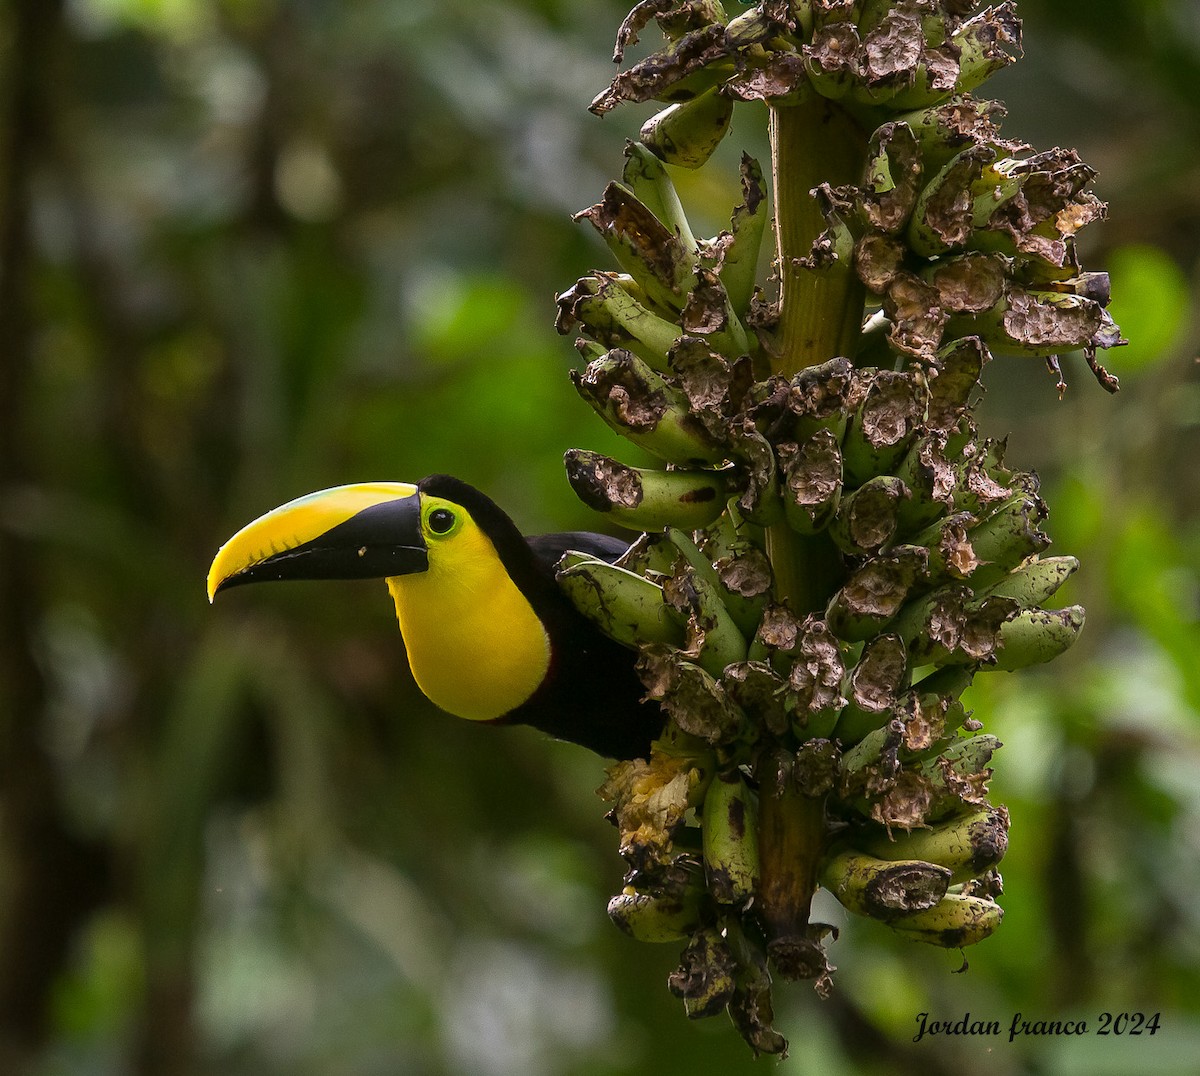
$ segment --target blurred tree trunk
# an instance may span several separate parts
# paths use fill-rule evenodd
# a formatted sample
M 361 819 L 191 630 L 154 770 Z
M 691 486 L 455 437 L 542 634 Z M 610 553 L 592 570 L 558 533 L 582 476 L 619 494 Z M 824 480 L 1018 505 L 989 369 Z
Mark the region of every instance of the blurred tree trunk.
M 38 482 L 37 465 L 28 448 L 24 410 L 35 344 L 32 280 L 31 187 L 34 173 L 53 122 L 44 88 L 54 76 L 61 35 L 61 0 L 13 0 L 7 17 L 8 75 L 4 85 L 0 188 L 0 336 L 5 352 L 0 367 L 0 814 L 6 907 L 0 926 L 0 1070 L 19 1073 L 50 1035 L 49 1002 L 53 985 L 68 960 L 75 935 L 107 891 L 106 851 L 73 832 L 61 811 L 59 783 L 46 749 L 47 686 L 35 655 L 41 577 L 33 546 L 2 502 L 12 502 L 13 491 Z

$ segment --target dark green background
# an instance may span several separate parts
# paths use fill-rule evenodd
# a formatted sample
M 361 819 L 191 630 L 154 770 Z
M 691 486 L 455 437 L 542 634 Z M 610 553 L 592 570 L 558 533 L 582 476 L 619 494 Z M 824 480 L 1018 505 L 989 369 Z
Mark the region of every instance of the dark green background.
M 778 1025 L 793 1042 L 788 1062 L 752 1062 L 724 1017 L 691 1026 L 664 987 L 676 947 L 638 945 L 616 932 L 603 909 L 623 870 L 598 797 L 602 762 L 530 731 L 478 728 L 434 712 L 412 688 L 388 598 L 379 584 L 310 584 L 235 591 L 210 609 L 202 585 L 212 552 L 240 524 L 284 500 L 327 484 L 451 471 L 489 490 L 528 531 L 591 525 L 562 478 L 561 452 L 572 445 L 625 453 L 569 386 L 572 348 L 553 332 L 553 295 L 607 256 L 570 214 L 594 201 L 647 110 L 593 118 L 585 106 L 611 75 L 609 50 L 624 5 L 584 0 L 9 0 L 0 10 L 0 1013 L 0 1072 L 44 1076 L 311 1076 L 636 1074 L 677 1072 L 890 1073 L 1192 1073 L 1200 1047 L 1200 579 L 1200 409 L 1196 269 L 1200 242 L 1200 16 L 1192 0 L 1024 0 L 1027 58 L 987 87 L 1010 106 L 1004 132 L 1039 146 L 1076 145 L 1096 168 L 1111 220 L 1086 229 L 1085 262 L 1113 273 L 1114 313 L 1134 343 L 1106 358 L 1125 388 L 1110 399 L 1072 355 L 1062 403 L 1040 362 L 1000 359 L 988 369 L 984 432 L 1010 436 L 1009 461 L 1042 473 L 1055 548 L 1084 560 L 1064 599 L 1089 607 L 1081 643 L 1051 668 L 989 678 L 972 694 L 977 716 L 1005 742 L 992 788 L 1013 813 L 1002 930 L 966 957 L 901 942 L 876 923 L 843 920 L 834 999 L 821 1004 L 803 984 L 777 990 Z M 1162 1013 L 1156 1036 L 911 1041 L 917 1012 L 954 1020 L 967 1011 L 980 1019 L 1085 1019 L 1094 1033 L 1101 1011 Z M 764 114 L 747 106 L 715 163 L 679 180 L 698 230 L 711 234 L 729 218 L 741 148 L 765 155 Z

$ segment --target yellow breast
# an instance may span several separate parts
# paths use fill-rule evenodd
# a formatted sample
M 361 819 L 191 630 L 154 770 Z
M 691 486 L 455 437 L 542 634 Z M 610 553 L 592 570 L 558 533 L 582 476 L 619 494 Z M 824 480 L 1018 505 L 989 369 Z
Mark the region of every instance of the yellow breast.
M 491 720 L 504 715 L 526 701 L 544 680 L 550 664 L 550 643 L 546 631 L 524 596 L 510 579 L 489 539 L 469 519 L 449 544 L 430 543 L 428 571 L 388 579 L 414 679 L 427 697 L 447 712 L 471 720 Z

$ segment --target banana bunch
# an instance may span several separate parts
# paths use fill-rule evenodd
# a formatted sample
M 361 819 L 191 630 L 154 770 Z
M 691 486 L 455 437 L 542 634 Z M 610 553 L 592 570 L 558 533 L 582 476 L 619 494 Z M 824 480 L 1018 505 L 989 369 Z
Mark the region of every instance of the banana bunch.
M 788 4 L 764 2 L 730 19 L 719 0 L 638 3 L 619 31 L 614 59 L 617 63 L 652 18 L 664 33 L 665 45 L 622 72 L 592 101 L 591 110 L 601 116 L 623 102 L 671 101 L 671 108 L 646 124 L 652 135 L 684 113 L 694 114 L 696 128 L 721 129 L 729 117 L 712 98 L 715 92 L 737 100 L 789 101 L 814 93 L 865 114 L 922 109 L 971 90 L 1013 61 L 1020 46 L 1020 27 L 1011 0 L 969 17 L 973 4 L 939 0 L 792 0 Z M 694 147 L 673 162 L 693 167 L 699 153 Z M 664 150 L 674 141 L 663 136 Z
M 891 119 L 876 129 L 869 144 L 865 181 L 857 187 L 823 187 L 819 193 L 828 228 L 813 246 L 813 262 L 841 261 L 852 266 L 880 311 L 875 326 L 892 350 L 937 368 L 943 341 L 977 337 L 997 354 L 1043 358 L 1056 364 L 1058 354 L 1083 349 L 1104 387 L 1115 390 L 1116 381 L 1095 363 L 1095 351 L 1122 344 L 1119 330 L 1105 309 L 1109 298 L 1107 276 L 1082 271 L 1074 238 L 1080 226 L 1103 216 L 1105 206 L 1085 189 L 1096 174 L 1071 150 L 1056 149 L 1028 156 L 1026 147 L 1001 139 L 991 118 L 997 106 L 965 95 Z
M 1037 476 L 1007 466 L 1004 441 L 982 437 L 972 417 L 986 363 L 1004 353 L 1044 358 L 1061 383 L 1057 354 L 1081 348 L 1103 386 L 1116 389 L 1094 353 L 1122 341 L 1107 311 L 1107 277 L 1081 269 L 1074 234 L 1105 208 L 1086 189 L 1094 174 L 1070 151 L 1036 152 L 999 134 L 1000 106 L 970 93 L 1020 51 L 1020 28 L 1011 1 L 981 10 L 964 0 L 799 0 L 754 5 L 731 19 L 719 0 L 637 3 L 617 35 L 616 61 L 655 22 L 665 44 L 619 74 L 591 105 L 600 114 L 623 102 L 663 102 L 626 149 L 623 172 L 578 219 L 594 227 L 616 265 L 590 272 L 557 297 L 557 330 L 572 335 L 585 366 L 571 377 L 598 417 L 658 463 L 634 466 L 579 448 L 566 454 L 567 477 L 580 498 L 612 524 L 643 533 L 616 565 L 572 552 L 558 566 L 562 588 L 607 634 L 635 650 L 641 680 L 670 720 L 648 759 L 614 765 L 604 786 L 627 871 L 608 913 L 633 938 L 687 944 L 669 985 L 693 1019 L 727 1012 L 755 1053 L 784 1053 L 787 1042 L 772 1028 L 771 977 L 813 979 L 823 995 L 831 979 L 821 943 L 831 928 L 810 919 L 811 892 L 823 885 L 854 915 L 877 920 L 901 937 L 953 948 L 978 943 L 1001 924 L 999 864 L 1007 848 L 1008 812 L 987 800 L 992 758 L 1002 744 L 966 710 L 961 697 L 977 675 L 1049 662 L 1075 643 L 1085 620 L 1081 606 L 1046 607 L 1079 566 L 1072 556 L 1050 555 Z M 759 164 L 741 156 L 741 201 L 718 236 L 700 237 L 689 221 L 669 170 L 704 167 L 729 131 L 736 101 L 764 101 L 777 111 L 817 93 L 864 131 L 861 182 L 814 188 L 825 231 L 789 260 L 813 273 L 848 265 L 864 302 L 856 347 L 782 376 L 779 305 L 757 281 L 769 212 Z M 782 581 L 797 544 L 820 577 L 803 609 Z
M 931 364 L 943 339 L 976 334 L 999 352 L 1045 358 L 1056 370 L 1057 355 L 1083 348 L 1104 387 L 1115 389 L 1116 381 L 1094 362 L 1095 351 L 1123 342 L 1106 308 L 1108 293 L 1105 275 L 1083 272 L 1073 238 L 1080 227 L 1103 216 L 1104 204 L 1085 190 L 1095 174 L 1073 151 L 1056 149 L 1029 155 L 1027 145 L 999 137 L 995 119 L 1003 110 L 993 102 L 975 100 L 971 92 L 1020 55 L 1021 27 L 1011 0 L 971 13 L 976 4 L 934 0 L 795 0 L 787 4 L 763 3 L 731 19 L 716 1 L 699 4 L 679 2 L 636 6 L 618 36 L 617 61 L 653 17 L 664 32 L 665 45 L 618 75 L 590 106 L 600 115 L 622 102 L 673 101 L 642 126 L 642 149 L 676 167 L 703 166 L 728 130 L 734 100 L 755 100 L 778 106 L 815 93 L 844 109 L 872 134 L 863 184 L 852 188 L 825 186 L 821 195 L 829 228 L 813 247 L 812 259 L 850 263 L 877 302 L 890 345 Z M 655 300 L 677 300 L 695 266 L 688 262 L 688 234 L 674 233 L 669 214 L 658 214 L 669 235 L 645 233 L 662 269 L 646 287 Z M 629 216 L 625 200 L 639 167 L 626 168 L 625 191 L 612 186 L 601 205 L 585 212 L 614 248 L 622 267 L 640 256 L 630 245 L 630 228 L 612 224 L 616 215 Z

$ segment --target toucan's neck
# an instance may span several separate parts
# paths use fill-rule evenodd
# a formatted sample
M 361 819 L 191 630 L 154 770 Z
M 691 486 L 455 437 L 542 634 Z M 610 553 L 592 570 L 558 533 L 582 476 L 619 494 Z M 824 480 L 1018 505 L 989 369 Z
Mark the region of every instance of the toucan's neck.
M 490 537 L 473 524 L 445 546 L 431 545 L 427 571 L 388 579 L 413 674 L 421 690 L 441 709 L 470 720 L 495 720 L 527 701 L 544 681 L 550 665 L 550 638 L 545 626 L 499 556 Z

